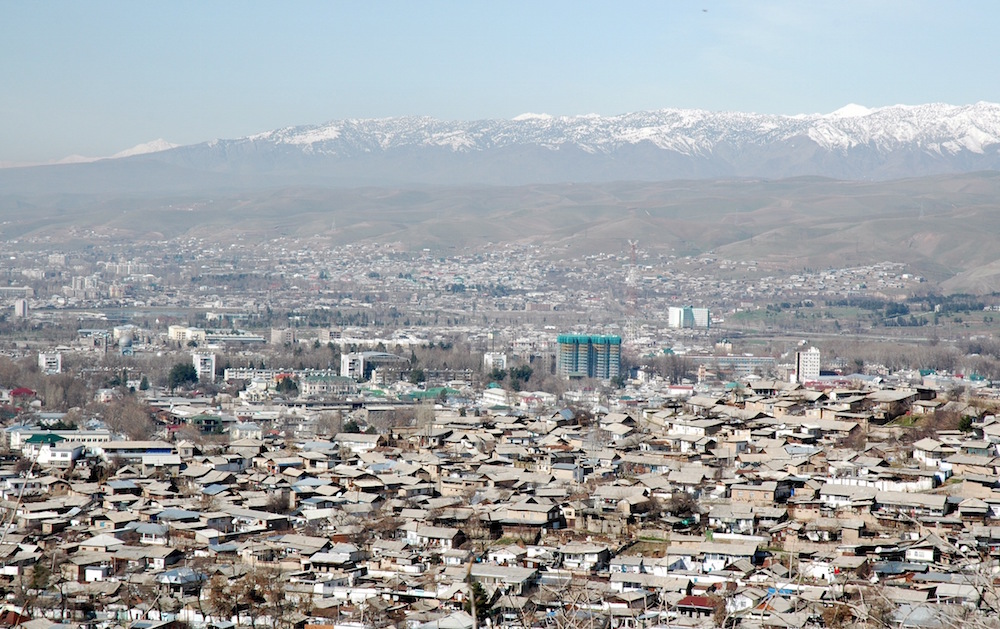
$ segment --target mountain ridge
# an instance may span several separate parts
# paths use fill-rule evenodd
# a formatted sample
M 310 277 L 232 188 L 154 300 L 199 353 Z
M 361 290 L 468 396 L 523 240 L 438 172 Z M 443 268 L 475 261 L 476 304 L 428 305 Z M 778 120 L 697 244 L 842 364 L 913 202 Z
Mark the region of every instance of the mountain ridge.
M 954 153 L 963 148 L 980 154 L 986 145 L 1000 145 L 1000 105 L 981 101 L 972 105 L 957 106 L 939 103 L 913 106 L 899 105 L 870 109 L 853 103 L 828 114 L 777 115 L 685 109 L 664 109 L 607 116 L 596 115 L 556 116 L 526 113 L 511 119 L 485 119 L 469 121 L 447 121 L 425 116 L 389 118 L 351 118 L 319 124 L 287 127 L 232 140 L 214 140 L 208 143 L 269 141 L 280 144 L 332 148 L 365 134 L 383 150 L 413 145 L 445 146 L 460 151 L 532 143 L 551 147 L 573 143 L 587 150 L 606 151 L 647 140 L 660 148 L 687 154 L 703 154 L 717 143 L 760 144 L 806 135 L 827 151 L 872 142 L 887 147 L 916 140 L 929 143 L 930 149 Z M 962 141 L 951 145 L 932 142 L 938 136 Z M 357 148 L 373 148 L 360 143 Z
M 981 102 L 970 105 L 897 105 L 870 109 L 853 103 L 828 114 L 777 115 L 683 109 L 663 109 L 610 116 L 525 114 L 511 119 L 448 121 L 425 116 L 334 120 L 323 124 L 285 127 L 230 140 L 222 139 L 84 163 L 0 170 L 0 186 L 14 194 L 124 191 L 137 192 L 172 192 L 307 185 L 333 186 L 384 185 L 518 185 L 541 183 L 652 181 L 729 177 L 779 179 L 802 176 L 819 176 L 851 180 L 884 180 L 1000 169 L 1000 104 Z

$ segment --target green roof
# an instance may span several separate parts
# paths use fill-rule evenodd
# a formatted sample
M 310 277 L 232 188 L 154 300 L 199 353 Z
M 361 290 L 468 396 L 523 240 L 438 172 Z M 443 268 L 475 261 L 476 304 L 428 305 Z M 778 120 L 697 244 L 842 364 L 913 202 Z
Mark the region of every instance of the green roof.
M 35 434 L 26 440 L 25 443 L 36 444 L 54 444 L 65 440 L 65 438 L 56 434 Z
M 617 345 L 621 345 L 621 336 L 591 335 L 569 334 L 562 334 L 557 337 L 557 343 L 599 344 Z
M 413 391 L 407 395 L 413 399 L 431 399 L 441 397 L 442 392 L 446 395 L 452 395 L 460 393 L 458 390 L 446 387 L 437 387 L 422 391 Z

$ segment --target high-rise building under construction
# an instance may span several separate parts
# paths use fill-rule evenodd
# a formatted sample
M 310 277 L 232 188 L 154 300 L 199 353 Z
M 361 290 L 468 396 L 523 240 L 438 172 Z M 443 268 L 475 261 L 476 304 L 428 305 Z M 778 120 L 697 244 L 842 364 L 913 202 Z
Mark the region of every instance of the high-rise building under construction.
M 557 376 L 564 378 L 588 378 L 609 379 L 617 377 L 620 372 L 621 336 L 584 335 L 566 334 L 557 336 Z

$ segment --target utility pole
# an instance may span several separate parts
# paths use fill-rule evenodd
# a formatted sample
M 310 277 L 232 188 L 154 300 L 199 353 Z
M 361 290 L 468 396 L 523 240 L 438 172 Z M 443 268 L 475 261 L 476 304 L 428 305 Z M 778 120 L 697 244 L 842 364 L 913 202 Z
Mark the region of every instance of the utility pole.
M 473 625 L 471 629 L 479 629 L 478 622 L 475 591 L 471 575 L 471 571 L 473 564 L 473 559 L 470 558 L 465 579 L 469 589 L 470 606 Z

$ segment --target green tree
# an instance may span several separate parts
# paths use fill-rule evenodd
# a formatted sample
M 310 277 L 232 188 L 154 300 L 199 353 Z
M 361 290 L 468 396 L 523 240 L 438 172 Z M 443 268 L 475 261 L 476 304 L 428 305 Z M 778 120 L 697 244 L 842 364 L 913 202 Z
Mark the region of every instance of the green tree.
M 526 383 L 531 377 L 533 373 L 533 369 L 527 365 L 522 365 L 517 367 L 511 367 L 509 370 L 509 375 L 512 381 L 518 381 Z
M 276 386 L 276 390 L 281 393 L 288 393 L 286 394 L 298 393 L 298 387 L 294 378 L 290 377 L 285 377 L 278 381 Z
M 425 381 L 425 373 L 423 369 L 418 367 L 413 369 L 409 373 L 409 382 L 412 384 L 418 384 L 421 382 Z
M 140 382 L 139 389 L 139 390 L 144 391 L 148 390 L 150 385 L 149 384 L 148 378 L 144 375 L 143 375 Z
M 192 362 L 181 362 L 174 365 L 171 369 L 168 375 L 168 387 L 172 390 L 180 386 L 197 383 L 198 379 L 197 372 Z
M 474 581 L 469 584 L 471 592 L 469 598 L 463 603 L 463 610 L 470 614 L 473 614 L 473 601 L 474 603 L 475 615 L 480 625 L 480 627 L 489 616 L 490 612 L 490 604 L 486 589 L 478 582 Z

